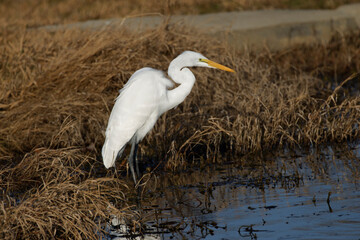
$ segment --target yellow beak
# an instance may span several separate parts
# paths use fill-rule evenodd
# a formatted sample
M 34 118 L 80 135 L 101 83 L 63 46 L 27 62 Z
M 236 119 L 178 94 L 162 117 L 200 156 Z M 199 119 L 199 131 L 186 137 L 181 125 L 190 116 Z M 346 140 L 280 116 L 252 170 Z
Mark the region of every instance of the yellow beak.
M 234 70 L 227 67 L 218 63 L 212 61 L 207 59 L 201 59 L 200 61 L 207 63 L 208 65 L 218 69 L 230 72 L 235 72 Z

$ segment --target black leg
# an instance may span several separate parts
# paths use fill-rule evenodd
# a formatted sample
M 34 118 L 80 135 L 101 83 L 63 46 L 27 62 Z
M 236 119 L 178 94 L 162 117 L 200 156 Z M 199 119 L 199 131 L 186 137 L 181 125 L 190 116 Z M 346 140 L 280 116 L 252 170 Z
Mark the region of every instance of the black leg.
M 138 162 L 137 153 L 138 148 L 138 144 L 136 142 L 135 144 L 134 154 L 133 158 L 134 156 L 134 161 L 136 165 L 136 172 L 138 177 L 140 177 Z
M 131 147 L 130 155 L 129 156 L 128 161 L 131 173 L 132 173 L 133 179 L 135 184 L 137 183 L 136 176 L 134 169 L 134 154 L 135 148 L 136 146 L 134 145 L 137 145 L 134 140 L 132 140 Z M 135 152 L 135 156 L 136 158 L 136 154 Z

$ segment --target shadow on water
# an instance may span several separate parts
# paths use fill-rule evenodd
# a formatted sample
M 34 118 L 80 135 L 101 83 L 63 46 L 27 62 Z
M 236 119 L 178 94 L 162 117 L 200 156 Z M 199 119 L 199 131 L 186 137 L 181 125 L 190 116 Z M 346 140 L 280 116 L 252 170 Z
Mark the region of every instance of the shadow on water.
M 277 154 L 260 157 L 246 157 L 227 165 L 211 165 L 204 168 L 172 175 L 171 177 L 161 176 L 154 177 L 148 185 L 147 191 L 146 196 L 141 203 L 141 209 L 142 235 L 138 235 L 138 239 L 283 239 L 359 239 L 360 233 L 360 195 L 358 183 L 360 179 L 360 143 L 343 146 L 327 146 L 320 149 L 312 149 L 292 151 L 286 150 Z M 130 229 L 113 220 L 113 224 L 109 229 L 111 237 L 118 238 L 134 236 L 123 233 Z

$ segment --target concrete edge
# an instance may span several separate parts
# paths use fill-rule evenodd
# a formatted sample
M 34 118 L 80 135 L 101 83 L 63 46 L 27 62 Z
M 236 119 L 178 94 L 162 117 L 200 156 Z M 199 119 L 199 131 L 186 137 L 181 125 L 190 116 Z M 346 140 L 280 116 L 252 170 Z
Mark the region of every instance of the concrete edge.
M 220 13 L 186 16 L 174 16 L 170 17 L 170 24 L 177 24 L 200 29 L 215 37 L 228 40 L 229 44 L 237 48 L 249 47 L 254 48 L 261 48 L 265 45 L 272 50 L 277 50 L 291 46 L 295 44 L 321 42 L 326 43 L 336 33 L 344 34 L 351 31 L 360 31 L 360 3 L 341 6 L 334 10 L 267 10 L 236 12 Z M 54 25 L 44 26 L 36 29 L 43 29 L 47 31 L 54 31 L 70 29 L 91 30 L 99 31 L 97 30 L 108 29 L 115 30 L 126 29 L 137 32 L 156 28 L 165 21 L 166 17 L 156 16 L 143 16 L 145 17 L 116 19 L 94 20 L 63 25 Z

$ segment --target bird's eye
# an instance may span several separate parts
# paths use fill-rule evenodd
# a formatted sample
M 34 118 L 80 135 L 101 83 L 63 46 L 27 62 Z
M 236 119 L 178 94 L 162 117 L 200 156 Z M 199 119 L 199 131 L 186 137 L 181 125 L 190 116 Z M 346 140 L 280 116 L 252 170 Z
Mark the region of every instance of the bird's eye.
M 199 57 L 199 62 L 202 62 L 204 60 L 200 58 Z

